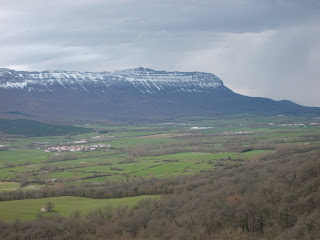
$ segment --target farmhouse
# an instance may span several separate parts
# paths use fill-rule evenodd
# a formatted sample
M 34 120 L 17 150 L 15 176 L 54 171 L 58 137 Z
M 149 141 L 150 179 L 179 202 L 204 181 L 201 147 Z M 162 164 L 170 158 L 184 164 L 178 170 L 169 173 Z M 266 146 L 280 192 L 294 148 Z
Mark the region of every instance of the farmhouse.
M 43 206 L 45 207 L 41 207 L 40 211 L 41 209 L 41 212 L 48 212 L 49 210 L 47 206 Z

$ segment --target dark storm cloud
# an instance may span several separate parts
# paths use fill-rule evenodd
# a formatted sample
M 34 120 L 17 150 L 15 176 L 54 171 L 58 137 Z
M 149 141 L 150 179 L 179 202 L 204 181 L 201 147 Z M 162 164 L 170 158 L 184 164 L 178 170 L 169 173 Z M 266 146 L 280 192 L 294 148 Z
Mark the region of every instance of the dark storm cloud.
M 320 35 L 319 29 L 320 19 L 320 2 L 316 0 L 228 0 L 224 1 L 212 0 L 159 1 L 147 0 L 113 0 L 109 1 L 95 0 L 72 0 L 66 1 L 58 0 L 52 1 L 36 0 L 22 1 L 14 0 L 8 1 L 0 0 L 1 5 L 0 12 L 0 66 L 29 70 L 61 69 L 91 71 L 99 71 L 128 68 L 142 66 L 158 69 L 192 71 L 197 70 L 215 73 L 223 79 L 226 85 L 238 92 L 255 96 L 264 96 L 278 99 L 287 98 L 303 104 L 320 106 L 320 99 L 314 89 L 320 86 L 318 82 L 320 63 L 318 55 Z M 307 95 L 301 92 L 302 85 L 306 89 Z

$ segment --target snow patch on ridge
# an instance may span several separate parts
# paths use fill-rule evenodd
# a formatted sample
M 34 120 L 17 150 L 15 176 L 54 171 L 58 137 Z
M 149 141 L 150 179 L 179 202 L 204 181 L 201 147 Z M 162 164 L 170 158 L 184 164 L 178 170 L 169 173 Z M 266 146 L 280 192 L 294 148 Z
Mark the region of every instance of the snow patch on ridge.
M 97 85 L 99 88 L 103 87 L 120 86 L 127 85 L 135 88 L 142 93 L 150 94 L 162 91 L 166 89 L 173 89 L 178 92 L 200 92 L 214 89 L 223 86 L 223 82 L 213 74 L 209 73 L 193 72 L 173 72 L 157 71 L 146 68 L 140 68 L 124 70 L 119 70 L 111 72 L 88 72 L 66 71 L 50 71 L 36 72 L 16 71 L 8 69 L 0 68 L 0 88 L 8 89 L 10 88 L 23 89 L 27 88 L 33 91 L 44 87 L 49 90 L 58 85 L 64 88 L 81 89 L 88 91 L 88 87 Z

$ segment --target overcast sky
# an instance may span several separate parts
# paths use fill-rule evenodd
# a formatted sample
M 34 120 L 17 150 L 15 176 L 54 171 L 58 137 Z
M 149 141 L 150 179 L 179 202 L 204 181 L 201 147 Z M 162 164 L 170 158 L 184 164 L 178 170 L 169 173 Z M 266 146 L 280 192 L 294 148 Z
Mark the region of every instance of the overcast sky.
M 221 78 L 226 86 L 239 93 L 251 96 L 269 97 L 277 100 L 288 99 L 304 105 L 313 106 L 320 106 L 320 0 L 178 0 L 22 0 L 0 0 L 0 66 L 17 70 L 55 70 L 106 71 L 131 68 L 142 66 L 158 70 L 198 71 L 211 72 Z

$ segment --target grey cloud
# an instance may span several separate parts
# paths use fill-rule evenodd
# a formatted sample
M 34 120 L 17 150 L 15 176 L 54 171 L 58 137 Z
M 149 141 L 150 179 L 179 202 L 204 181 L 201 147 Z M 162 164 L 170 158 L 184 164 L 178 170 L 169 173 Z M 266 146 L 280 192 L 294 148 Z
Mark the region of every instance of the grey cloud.
M 320 87 L 319 77 L 320 73 L 320 60 L 317 52 L 320 52 L 320 30 L 316 27 L 319 25 L 320 19 L 315 19 L 300 25 L 289 28 L 285 30 L 269 31 L 259 33 L 233 34 L 228 33 L 217 36 L 221 40 L 200 49 L 194 50 L 187 53 L 185 58 L 180 62 L 179 67 L 187 66 L 192 69 L 196 69 L 213 72 L 222 78 L 227 86 L 240 93 L 252 96 L 260 96 L 269 97 L 280 100 L 283 99 L 289 99 L 305 105 L 320 106 L 320 97 L 316 92 Z
M 320 105 L 320 100 L 314 89 L 319 86 L 318 79 L 320 66 L 318 56 L 320 35 L 317 29 L 320 24 L 320 2 L 316 0 L 218 0 L 186 0 L 182 1 L 164 0 L 87 0 L 51 1 L 35 0 L 23 1 L 15 0 L 7 1 L 1 0 L 0 17 L 0 66 L 31 70 L 64 69 L 90 71 L 100 71 L 143 66 L 158 69 L 192 71 L 197 70 L 215 73 L 223 79 L 227 86 L 238 92 L 245 94 L 270 97 L 278 99 L 286 98 L 308 105 Z M 303 82 L 309 92 L 307 97 L 300 92 Z M 274 88 L 275 83 L 278 87 Z

